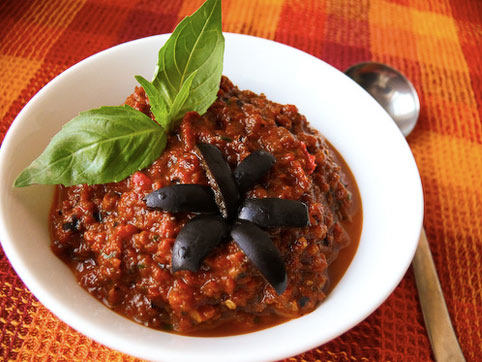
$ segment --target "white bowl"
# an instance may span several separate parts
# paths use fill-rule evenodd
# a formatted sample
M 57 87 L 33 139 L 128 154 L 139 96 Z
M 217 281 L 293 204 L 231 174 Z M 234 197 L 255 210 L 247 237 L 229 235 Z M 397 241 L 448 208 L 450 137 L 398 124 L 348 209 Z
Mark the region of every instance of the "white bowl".
M 68 267 L 50 251 L 48 216 L 53 193 L 52 186 L 33 186 L 19 189 L 12 186 L 16 176 L 38 156 L 61 126 L 82 111 L 104 105 L 119 105 L 132 92 L 136 83 L 133 75 L 140 74 L 147 78 L 152 76 L 160 47 L 169 35 L 154 36 L 120 45 L 88 58 L 64 72 L 43 88 L 20 113 L 8 131 L 0 151 L 0 239 L 6 254 L 19 276 L 38 299 L 57 316 L 80 332 L 107 346 L 141 358 L 166 361 L 239 361 L 276 360 L 298 354 L 331 340 L 357 324 L 371 313 L 388 297 L 406 272 L 417 245 L 423 217 L 423 200 L 421 184 L 417 168 L 407 143 L 390 118 L 374 100 L 349 78 L 322 61 L 298 50 L 275 42 L 243 35 L 226 34 L 226 44 L 224 73 L 241 88 L 265 93 L 270 100 L 297 105 L 300 111 L 340 152 L 350 167 L 357 181 L 361 195 L 364 215 L 361 239 L 357 253 L 343 278 L 324 302 L 313 313 L 268 329 L 244 335 L 212 338 L 186 337 L 146 328 L 120 316 L 104 306 L 80 287 Z

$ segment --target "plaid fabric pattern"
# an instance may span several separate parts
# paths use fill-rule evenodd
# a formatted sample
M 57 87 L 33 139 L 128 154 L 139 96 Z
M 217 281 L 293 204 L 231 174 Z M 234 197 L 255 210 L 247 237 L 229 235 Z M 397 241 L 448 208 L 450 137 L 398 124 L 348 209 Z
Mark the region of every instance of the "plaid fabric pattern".
M 224 0 L 223 5 L 224 31 L 254 35 L 288 44 L 318 57 L 342 70 L 355 62 L 371 60 L 387 63 L 399 69 L 412 80 L 420 95 L 422 108 L 419 124 L 408 138 L 422 177 L 425 200 L 425 226 L 449 310 L 467 361 L 479 361 L 482 354 L 482 69 L 482 0 Z M 203 0 L 1 0 L 0 5 L 0 142 L 17 115 L 31 97 L 59 73 L 88 56 L 120 43 L 151 35 L 170 32 L 179 21 L 199 7 Z M 0 361 L 132 361 L 136 359 L 105 347 L 80 334 L 59 320 L 27 290 L 0 248 Z M 333 341 L 287 361 L 429 361 L 433 359 L 417 297 L 412 270 L 409 269 L 402 281 L 387 301 L 362 323 Z

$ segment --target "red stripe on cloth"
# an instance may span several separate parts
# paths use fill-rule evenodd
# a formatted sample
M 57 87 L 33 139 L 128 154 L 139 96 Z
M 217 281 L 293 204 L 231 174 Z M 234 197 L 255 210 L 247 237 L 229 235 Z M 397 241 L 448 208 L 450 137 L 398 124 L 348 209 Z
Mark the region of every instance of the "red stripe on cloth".
M 117 34 L 117 42 L 122 43 L 128 41 L 153 35 L 168 33 L 172 32 L 177 24 L 180 20 L 178 14 L 182 5 L 182 1 L 171 1 L 167 3 L 163 2 L 156 2 L 142 5 L 142 3 L 137 6 L 130 9 L 128 14 Z
M 285 2 L 282 8 L 274 40 L 297 48 L 316 56 L 321 57 L 323 45 L 323 39 L 325 19 L 325 4 L 321 2 L 310 0 L 302 3 L 290 0 Z
M 17 356 L 17 351 L 21 346 L 27 333 L 29 327 L 32 321 L 32 315 L 35 311 L 36 307 L 33 303 L 35 299 L 22 282 L 13 269 L 0 246 L 0 343 L 0 360 L 14 360 Z
M 323 42 L 323 46 L 321 54 L 321 58 L 339 69 L 343 70 L 356 63 L 373 59 L 369 44 L 370 40 L 369 33 L 369 23 L 366 21 L 359 21 L 351 19 L 342 18 L 336 15 L 330 15 L 326 17 L 325 28 L 325 33 Z
M 33 4 L 33 2 L 27 1 L 9 0 L 4 1 L 0 1 L 0 24 L 1 22 L 0 31 L 0 49 L 4 48 L 2 47 L 3 43 L 7 40 L 7 35 L 11 29 L 21 18 L 28 10 Z

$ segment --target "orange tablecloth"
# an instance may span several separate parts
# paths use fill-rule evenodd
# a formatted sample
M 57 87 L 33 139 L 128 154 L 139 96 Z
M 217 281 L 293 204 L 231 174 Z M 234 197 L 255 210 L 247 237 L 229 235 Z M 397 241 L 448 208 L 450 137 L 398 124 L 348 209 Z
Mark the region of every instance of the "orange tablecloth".
M 365 60 L 374 60 L 391 64 L 407 75 L 420 93 L 422 108 L 419 124 L 408 140 L 415 156 L 422 178 L 425 200 L 425 226 L 449 310 L 463 350 L 468 361 L 480 361 L 482 357 L 482 66 L 482 0 L 225 0 L 223 6 L 224 31 L 244 33 L 271 39 L 294 46 L 318 57 L 342 70 L 352 63 Z M 2 0 L 0 4 L 0 141 L 25 103 L 45 84 L 70 66 L 92 54 L 123 42 L 155 34 L 170 32 L 180 20 L 200 6 L 202 0 L 32 0 Z M 109 349 L 78 333 L 59 320 L 27 290 L 0 248 L 0 360 L 35 361 L 130 361 L 134 358 Z M 329 343 L 291 359 L 297 361 L 430 361 L 432 356 L 417 297 L 412 270 L 410 269 L 389 299 L 361 324 Z

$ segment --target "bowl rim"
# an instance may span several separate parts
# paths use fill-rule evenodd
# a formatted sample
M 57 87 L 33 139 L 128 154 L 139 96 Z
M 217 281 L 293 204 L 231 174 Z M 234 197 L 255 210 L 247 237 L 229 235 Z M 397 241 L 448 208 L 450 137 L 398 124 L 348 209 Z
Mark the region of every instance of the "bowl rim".
M 257 349 L 256 354 L 250 353 L 241 356 L 227 355 L 224 350 L 208 355 L 198 355 L 199 351 L 190 350 L 184 345 L 200 339 L 199 347 L 211 338 L 171 335 L 167 338 L 174 348 L 161 350 L 165 354 L 160 357 L 151 351 L 134 349 L 137 342 L 129 342 L 114 333 L 107 333 L 105 329 L 95 326 L 74 313 L 59 301 L 54 299 L 38 282 L 30 266 L 24 263 L 21 256 L 15 246 L 14 236 L 10 234 L 6 224 L 5 209 L 0 201 L 0 240 L 10 262 L 24 283 L 41 302 L 59 318 L 80 332 L 107 346 L 138 357 L 156 360 L 163 358 L 170 360 L 188 360 L 194 358 L 207 361 L 217 359 L 243 362 L 248 354 L 252 359 L 267 360 L 274 360 L 288 357 L 313 348 L 338 336 L 362 321 L 384 302 L 396 287 L 406 272 L 416 249 L 423 219 L 423 199 L 422 186 L 416 165 L 407 143 L 400 132 L 399 142 L 411 170 L 411 181 L 418 192 L 415 196 L 411 237 L 411 244 L 407 247 L 405 259 L 396 275 L 392 276 L 390 286 L 379 292 L 377 302 L 362 306 L 362 313 L 357 313 L 356 317 L 342 323 L 321 341 L 312 338 L 292 344 L 289 338 L 279 342 L 279 350 L 264 351 Z M 8 130 L 0 150 L 0 176 L 2 180 L 8 180 L 4 164 L 11 151 L 10 146 L 11 140 L 20 132 L 26 121 L 22 121 L 29 108 L 70 75 L 101 60 L 114 52 L 122 51 L 138 44 L 149 44 L 154 41 L 165 41 L 170 34 L 161 34 L 120 44 L 93 55 L 72 66 L 49 82 L 26 104 Z M 240 34 L 224 33 L 227 43 L 255 43 L 261 47 L 271 47 L 282 52 L 287 52 L 303 58 L 308 62 L 315 62 L 337 74 L 343 74 L 321 60 L 300 50 L 271 40 Z M 217 346 L 230 346 L 234 343 L 252 343 L 252 334 L 257 338 L 268 338 L 273 328 L 282 328 L 286 333 L 288 324 L 294 328 L 299 328 L 302 320 L 307 320 L 305 316 L 279 326 L 244 335 L 215 338 Z M 382 118 L 390 117 L 369 95 L 360 95 L 371 111 L 376 110 Z M 362 89 L 346 76 L 345 85 L 352 81 L 350 87 Z M 389 133 L 398 132 L 395 125 L 386 127 Z M 365 205 L 362 197 L 362 204 L 365 212 Z M 345 159 L 351 168 L 350 162 Z

